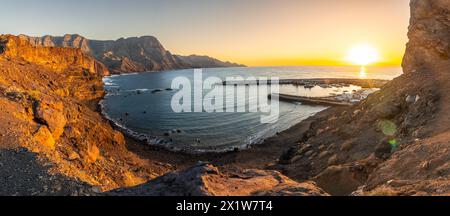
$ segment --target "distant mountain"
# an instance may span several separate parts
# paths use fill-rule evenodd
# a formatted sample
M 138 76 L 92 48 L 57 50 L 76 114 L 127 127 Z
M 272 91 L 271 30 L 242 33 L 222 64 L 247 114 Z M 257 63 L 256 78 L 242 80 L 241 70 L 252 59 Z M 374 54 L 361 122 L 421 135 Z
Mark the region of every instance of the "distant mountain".
M 147 71 L 159 71 L 176 69 L 195 68 L 228 67 L 244 66 L 235 63 L 225 62 L 206 56 L 196 56 L 198 55 L 184 56 L 174 55 L 164 48 L 157 38 L 152 36 L 148 36 L 125 38 L 121 38 L 117 40 L 89 40 L 82 36 L 75 34 L 68 34 L 62 37 L 49 36 L 39 37 L 32 37 L 24 35 L 19 35 L 20 38 L 28 40 L 33 46 L 56 47 L 66 47 L 79 48 L 85 53 L 91 55 L 107 66 L 112 73 L 142 72 Z
M 245 65 L 229 62 L 224 62 L 220 60 L 207 56 L 192 55 L 188 56 L 184 56 L 176 55 L 176 59 L 177 58 L 194 68 L 203 68 L 224 67 L 245 67 Z

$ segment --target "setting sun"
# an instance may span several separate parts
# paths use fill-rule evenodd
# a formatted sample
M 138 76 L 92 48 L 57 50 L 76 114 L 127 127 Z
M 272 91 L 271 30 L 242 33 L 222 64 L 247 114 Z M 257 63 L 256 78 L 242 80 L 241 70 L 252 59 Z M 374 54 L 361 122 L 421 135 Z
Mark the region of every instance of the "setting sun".
M 372 46 L 367 44 L 363 44 L 355 46 L 353 48 L 349 50 L 347 57 L 347 61 L 359 66 L 366 66 L 375 62 L 379 61 L 380 57 L 378 50 Z

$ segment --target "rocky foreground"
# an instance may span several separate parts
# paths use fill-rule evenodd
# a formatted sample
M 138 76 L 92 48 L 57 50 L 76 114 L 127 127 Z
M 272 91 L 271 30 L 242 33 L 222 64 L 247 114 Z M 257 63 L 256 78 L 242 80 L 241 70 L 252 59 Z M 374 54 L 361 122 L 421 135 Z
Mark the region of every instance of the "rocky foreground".
M 107 195 L 130 196 L 130 195 L 149 196 L 328 196 L 328 194 L 317 186 L 314 182 L 309 182 L 299 183 L 292 180 L 276 171 L 252 169 L 243 169 L 228 170 L 224 172 L 212 165 L 203 163 L 202 163 L 183 171 L 170 173 L 140 186 L 112 191 L 108 192 Z
M 104 94 L 101 77 L 110 73 L 108 68 L 79 49 L 37 46 L 30 44 L 29 40 L 11 35 L 0 36 L 0 154 L 0 195 L 130 195 L 351 195 L 450 195 L 450 59 L 450 0 L 411 0 L 412 17 L 408 35 L 410 39 L 404 59 L 404 75 L 392 81 L 360 103 L 350 107 L 337 107 L 326 110 L 274 138 L 270 139 L 263 145 L 244 152 L 207 156 L 195 156 L 175 155 L 178 160 L 187 159 L 171 165 L 166 153 L 157 151 L 139 152 L 99 114 L 97 104 Z M 211 160 L 215 165 L 202 163 L 186 169 L 181 165 L 198 158 Z M 277 161 L 272 156 L 285 151 Z

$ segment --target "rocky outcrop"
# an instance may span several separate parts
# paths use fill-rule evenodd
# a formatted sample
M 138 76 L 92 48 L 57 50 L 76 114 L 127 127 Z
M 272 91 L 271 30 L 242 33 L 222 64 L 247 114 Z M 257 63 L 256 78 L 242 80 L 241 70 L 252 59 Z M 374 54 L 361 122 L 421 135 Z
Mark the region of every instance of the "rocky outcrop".
M 67 120 L 64 114 L 64 107 L 61 101 L 57 102 L 52 100 L 48 98 L 44 98 L 36 102 L 35 109 L 34 114 L 35 112 L 35 119 L 48 127 L 52 134 L 54 139 L 58 140 L 63 133 L 64 132 L 64 128 L 67 122 Z
M 24 35 L 20 35 L 19 38 L 29 41 L 33 46 L 56 47 L 68 47 L 80 49 L 83 52 L 93 56 L 107 66 L 112 73 L 140 72 L 147 71 L 157 71 L 190 68 L 199 68 L 241 66 L 233 63 L 225 62 L 205 56 L 179 56 L 173 55 L 163 47 L 161 43 L 154 37 L 150 36 L 123 38 L 113 41 L 89 40 L 79 35 L 66 35 L 62 37 L 47 36 L 41 37 L 31 37 Z
M 298 183 L 282 175 L 276 171 L 267 171 L 250 169 L 244 170 L 223 171 L 218 168 L 208 164 L 200 164 L 184 171 L 170 173 L 140 186 L 112 191 L 111 190 L 110 195 L 126 195 L 157 196 L 325 196 L 329 195 L 319 188 L 312 182 Z
M 297 180 L 314 179 L 320 187 L 333 195 L 365 195 L 420 195 L 449 194 L 450 174 L 447 170 L 450 156 L 450 83 L 450 61 L 449 57 L 450 31 L 450 0 L 411 0 L 411 21 L 408 35 L 410 39 L 403 62 L 404 74 L 387 84 L 378 92 L 371 95 L 364 101 L 350 108 L 332 108 L 320 114 L 300 141 L 283 155 L 281 162 L 285 162 L 277 167 L 288 176 Z
M 432 1 L 424 0 L 411 0 L 411 15 L 409 31 L 408 33 L 409 41 L 407 45 L 407 50 L 404 57 L 403 66 L 405 73 L 424 72 L 431 72 L 436 71 L 430 66 L 440 60 L 448 60 L 450 56 L 450 38 L 449 34 L 450 30 L 449 22 L 450 16 L 450 2 L 447 0 L 436 0 Z

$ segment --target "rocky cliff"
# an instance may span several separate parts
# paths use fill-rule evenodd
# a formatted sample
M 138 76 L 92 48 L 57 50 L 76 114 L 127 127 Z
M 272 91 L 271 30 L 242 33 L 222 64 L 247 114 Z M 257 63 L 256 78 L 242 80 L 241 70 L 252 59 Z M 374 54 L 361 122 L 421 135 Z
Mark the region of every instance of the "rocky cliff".
M 22 37 L 14 37 L 10 36 L 8 37 L 3 37 L 1 42 L 4 50 L 3 56 L 8 59 L 21 59 L 28 62 L 32 62 L 39 65 L 61 73 L 71 68 L 69 67 L 77 66 L 82 68 L 85 72 L 102 76 L 109 75 L 109 71 L 105 66 L 94 59 L 83 54 L 80 49 L 71 49 L 69 52 L 65 49 L 57 47 L 47 48 L 41 47 L 31 48 L 27 40 Z
M 158 168 L 151 168 L 152 164 L 144 161 L 127 151 L 123 134 L 113 129 L 107 121 L 96 111 L 98 101 L 104 95 L 101 77 L 109 73 L 103 64 L 86 55 L 78 49 L 49 47 L 35 47 L 19 37 L 5 35 L 0 37 L 0 152 L 8 156 L 0 158 L 1 164 L 10 166 L 1 168 L 12 171 L 0 173 L 0 182 L 3 188 L 16 188 L 15 193 L 19 195 L 48 194 L 83 194 L 83 184 L 90 186 L 99 186 L 98 191 L 125 186 L 132 186 L 146 181 L 158 175 Z M 81 183 L 75 188 L 82 190 L 79 193 L 60 185 L 67 181 Z M 55 176 L 62 178 L 57 185 L 53 185 Z M 3 161 L 11 157 L 18 163 Z M 30 169 L 31 165 L 42 171 Z M 7 181 L 14 175 L 14 181 Z M 28 170 L 30 173 L 17 174 Z M 34 152 L 37 156 L 29 155 Z
M 450 78 L 450 0 L 411 0 L 411 20 L 408 34 L 409 38 L 403 64 L 404 74 L 389 83 L 362 103 L 350 108 L 332 108 L 318 115 L 315 121 L 299 142 L 282 156 L 278 168 L 290 177 L 298 180 L 313 179 L 324 189 L 333 195 L 347 195 L 351 193 L 355 195 L 439 195 L 450 194 L 450 166 L 448 162 L 450 158 Z
M 225 62 L 206 56 L 185 56 L 173 55 L 163 47 L 163 45 L 154 37 L 150 36 L 123 38 L 113 41 L 89 40 L 79 35 L 66 35 L 62 37 L 47 36 L 41 37 L 31 37 L 24 35 L 19 35 L 21 39 L 26 40 L 35 46 L 54 47 L 66 47 L 77 48 L 81 50 L 85 53 L 93 56 L 107 66 L 112 73 L 140 72 L 147 71 L 158 71 L 175 69 L 194 68 L 226 67 L 243 66 L 241 65 Z
M 432 66 L 438 63 L 448 61 L 450 54 L 450 20 L 449 22 L 450 16 L 449 12 L 450 8 L 450 1 L 446 0 L 424 1 L 426 0 L 411 0 L 411 16 L 408 36 L 409 40 L 403 63 L 403 68 L 405 73 L 444 73 L 445 76 L 448 76 L 448 71 L 442 70 L 435 70 Z

